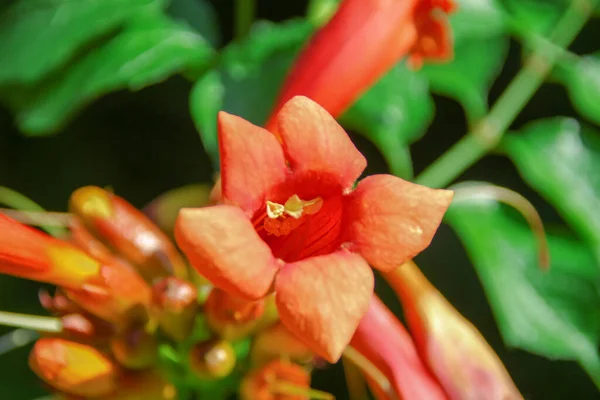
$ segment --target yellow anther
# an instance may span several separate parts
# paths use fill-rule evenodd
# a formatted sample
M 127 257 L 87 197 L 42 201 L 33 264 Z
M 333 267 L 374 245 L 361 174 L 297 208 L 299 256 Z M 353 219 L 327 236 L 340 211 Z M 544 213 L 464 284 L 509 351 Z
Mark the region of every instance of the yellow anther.
M 285 208 L 283 205 L 269 201 L 266 202 L 267 205 L 266 209 L 268 217 L 272 219 L 275 219 L 283 215 Z

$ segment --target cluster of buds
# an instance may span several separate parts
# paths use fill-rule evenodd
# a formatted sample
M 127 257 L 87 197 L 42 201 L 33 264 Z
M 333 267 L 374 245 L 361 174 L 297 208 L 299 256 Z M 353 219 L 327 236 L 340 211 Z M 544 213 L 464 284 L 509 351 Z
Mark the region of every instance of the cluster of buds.
M 70 202 L 69 237 L 62 239 L 54 238 L 0 213 L 0 272 L 56 285 L 54 294 L 42 289 L 39 296 L 41 304 L 59 320 L 60 332 L 43 332 L 33 347 L 29 361 L 32 369 L 60 399 L 138 399 L 163 400 L 185 398 L 177 391 L 203 393 L 226 393 L 242 386 L 245 399 L 292 399 L 300 393 L 310 395 L 310 373 L 314 358 L 313 353 L 280 324 L 273 306 L 273 297 L 250 303 L 215 287 L 189 267 L 175 245 L 149 217 L 115 194 L 98 187 L 85 187 L 73 192 Z M 236 378 L 239 384 L 232 384 L 231 378 Z

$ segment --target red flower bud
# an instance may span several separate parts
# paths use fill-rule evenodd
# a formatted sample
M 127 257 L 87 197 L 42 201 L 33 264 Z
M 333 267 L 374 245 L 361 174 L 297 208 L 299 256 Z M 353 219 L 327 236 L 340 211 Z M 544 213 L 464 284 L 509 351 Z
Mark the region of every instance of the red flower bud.
M 120 333 L 111 340 L 110 347 L 115 358 L 120 364 L 130 369 L 145 369 L 155 364 L 158 356 L 158 343 L 154 335 L 146 331 L 140 326 L 135 326 Z
M 431 284 L 413 262 L 408 262 L 395 270 L 384 275 L 401 299 L 407 320 L 423 359 L 438 379 L 451 399 L 471 399 L 484 400 L 507 399 L 523 399 L 500 360 L 478 330 L 457 311 Z

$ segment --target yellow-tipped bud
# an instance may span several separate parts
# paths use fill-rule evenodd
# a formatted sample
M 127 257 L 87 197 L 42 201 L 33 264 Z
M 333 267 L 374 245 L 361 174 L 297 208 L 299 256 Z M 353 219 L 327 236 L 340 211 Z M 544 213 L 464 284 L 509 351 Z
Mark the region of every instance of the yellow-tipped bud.
M 187 276 L 187 267 L 176 248 L 166 235 L 145 215 L 123 199 L 99 187 L 89 186 L 76 190 L 72 195 L 70 201 L 70 209 L 84 224 L 93 235 L 109 247 L 137 267 L 139 271 L 146 280 L 151 281 L 156 278 L 172 275 L 184 278 Z
M 85 397 L 93 397 L 109 395 L 117 389 L 117 370 L 114 364 L 108 358 L 93 347 L 59 338 L 42 338 L 37 341 L 30 354 L 29 361 L 30 367 L 40 378 L 53 387 L 68 394 Z

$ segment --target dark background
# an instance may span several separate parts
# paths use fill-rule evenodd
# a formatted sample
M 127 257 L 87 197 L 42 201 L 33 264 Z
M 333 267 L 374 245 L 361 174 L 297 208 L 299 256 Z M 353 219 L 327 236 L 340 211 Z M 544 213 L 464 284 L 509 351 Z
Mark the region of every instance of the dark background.
M 109 186 L 137 206 L 142 206 L 166 190 L 190 183 L 210 181 L 213 171 L 188 112 L 188 95 L 192 84 L 179 76 L 136 93 L 121 92 L 108 95 L 87 108 L 60 135 L 44 138 L 27 138 L 19 134 L 8 111 L 0 106 L 0 185 L 12 188 L 30 197 L 49 210 L 65 210 L 68 197 L 73 190 L 84 185 Z M 498 353 L 525 397 L 531 399 L 599 399 L 598 392 L 582 370 L 574 363 L 551 361 L 520 351 L 504 347 L 480 284 L 458 238 L 447 226 L 442 226 L 431 247 L 416 259 L 429 278 L 452 303 L 479 328 Z M 416 174 L 421 171 L 460 138 L 467 131 L 463 111 L 456 102 L 436 95 L 436 118 L 425 137 L 412 147 Z M 514 166 L 502 156 L 488 156 L 463 174 L 459 180 L 485 180 L 517 190 L 530 199 L 549 223 L 561 222 L 554 210 L 522 182 Z M 41 387 L 35 386 L 26 363 L 28 347 L 5 355 L 0 359 L 0 399 L 28 400 L 42 394 Z M 564 89 L 557 85 L 547 84 L 541 89 L 512 126 L 516 128 L 531 120 L 558 115 L 577 116 L 571 107 Z M 0 277 L 0 309 L 18 312 L 44 313 L 37 302 L 38 284 L 8 277 Z M 278 21 L 305 14 L 306 0 L 258 0 L 258 18 Z M 333 392 L 339 400 L 347 398 L 341 368 L 331 367 L 315 375 L 315 387 Z M 490 101 L 494 100 L 519 69 L 521 48 L 513 41 L 507 63 L 491 92 Z M 597 50 L 600 27 L 597 21 L 588 24 L 572 48 L 578 54 Z M 219 16 L 224 44 L 232 38 L 233 0 L 212 0 Z M 385 163 L 375 147 L 361 137 L 353 134 L 353 139 L 369 160 L 369 173 L 385 172 Z M 396 312 L 399 304 L 381 281 L 376 288 Z M 11 331 L 0 327 L 0 334 Z

